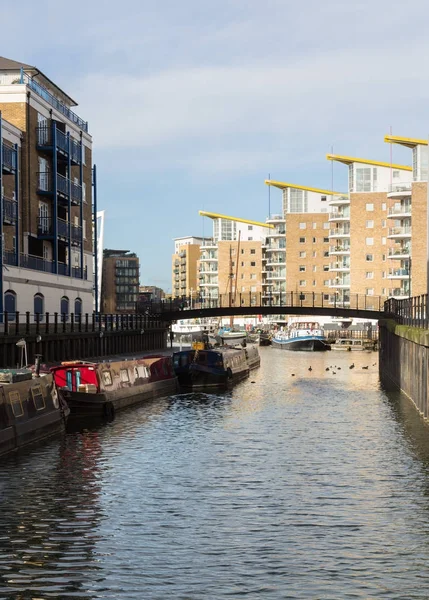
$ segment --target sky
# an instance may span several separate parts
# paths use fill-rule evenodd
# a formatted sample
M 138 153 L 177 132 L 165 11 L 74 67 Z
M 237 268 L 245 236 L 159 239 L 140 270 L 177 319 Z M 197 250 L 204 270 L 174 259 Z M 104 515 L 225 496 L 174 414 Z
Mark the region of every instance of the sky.
M 88 122 L 93 141 L 93 161 L 97 164 L 99 209 L 105 209 L 105 246 L 132 250 L 140 256 L 142 285 L 157 285 L 171 292 L 171 257 L 174 237 L 210 235 L 212 222 L 197 215 L 200 209 L 264 222 L 268 214 L 268 189 L 263 180 L 268 178 L 316 187 L 347 191 L 347 167 L 325 160 L 327 152 L 390 161 L 411 165 L 411 151 L 384 143 L 384 134 L 428 138 L 429 85 L 427 63 L 429 53 L 428 10 L 425 0 L 394 3 L 390 0 L 361 0 L 357 3 L 334 0 L 218 0 L 214 3 L 201 0 L 121 0 L 76 0 L 67 5 L 56 0 L 23 0 L 2 6 L 2 38 L 2 55 L 36 66 L 78 102 L 75 112 Z M 271 188 L 271 213 L 281 212 L 281 191 Z

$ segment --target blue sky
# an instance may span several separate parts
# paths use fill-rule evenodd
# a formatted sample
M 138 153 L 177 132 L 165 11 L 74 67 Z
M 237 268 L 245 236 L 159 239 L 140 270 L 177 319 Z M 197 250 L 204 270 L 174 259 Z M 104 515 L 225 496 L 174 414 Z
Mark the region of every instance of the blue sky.
M 140 255 L 142 283 L 171 289 L 171 256 L 174 237 L 203 234 L 203 219 L 197 215 L 199 208 L 263 221 L 268 213 L 268 195 L 264 180 L 270 174 L 273 179 L 320 187 L 331 188 L 331 164 L 324 157 L 333 148 L 335 153 L 390 161 L 390 146 L 383 142 L 384 133 L 427 138 L 429 132 L 427 58 L 429 53 L 427 4 L 421 0 L 398 3 L 385 0 L 361 0 L 359 4 L 334 0 L 297 2 L 288 0 L 182 0 L 75 1 L 67 6 L 52 0 L 26 0 L 2 8 L 2 55 L 37 66 L 80 103 L 75 112 L 90 123 L 99 182 L 99 205 L 106 210 L 105 246 L 130 249 Z M 334 188 L 346 190 L 346 167 L 334 165 Z M 411 152 L 394 146 L 393 161 L 410 164 Z M 280 211 L 281 193 L 271 190 L 271 212 Z M 209 233 L 212 223 L 205 221 L 204 232 Z

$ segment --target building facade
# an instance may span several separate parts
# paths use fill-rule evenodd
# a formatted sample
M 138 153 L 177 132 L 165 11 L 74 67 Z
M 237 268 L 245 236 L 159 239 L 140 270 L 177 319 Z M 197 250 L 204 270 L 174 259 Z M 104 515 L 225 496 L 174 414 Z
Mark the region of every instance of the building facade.
M 88 123 L 72 112 L 77 103 L 36 67 L 0 57 L 0 114 L 2 214 L 0 220 L 2 247 L 0 277 L 0 310 L 36 313 L 55 312 L 66 314 L 93 311 L 92 168 L 92 139 L 88 132 Z
M 135 253 L 131 253 L 127 250 L 119 250 L 105 249 L 103 255 L 103 266 L 101 296 L 101 312 L 108 314 L 123 313 L 130 313 L 135 311 L 137 302 L 139 298 L 139 259 Z
M 200 247 L 205 242 L 203 238 L 189 236 L 174 239 L 175 250 L 172 259 L 172 297 L 179 297 L 183 296 L 190 297 L 198 293 L 198 266 L 200 255 Z

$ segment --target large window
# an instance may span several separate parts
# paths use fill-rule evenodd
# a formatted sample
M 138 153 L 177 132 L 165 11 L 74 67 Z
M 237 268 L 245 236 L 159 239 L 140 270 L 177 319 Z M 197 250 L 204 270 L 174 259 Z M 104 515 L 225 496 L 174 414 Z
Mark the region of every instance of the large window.
M 16 306 L 16 293 L 12 290 L 7 290 L 4 295 L 4 311 L 9 313 L 8 318 L 9 316 L 9 321 L 15 319 L 15 313 L 17 309 Z
M 69 311 L 69 298 L 65 296 L 64 295 L 61 299 L 60 304 L 60 312 L 63 318 L 68 319 Z
M 356 192 L 370 192 L 372 188 L 371 187 L 371 167 L 364 167 L 362 168 L 356 168 Z
M 39 320 L 43 320 L 44 308 L 44 298 L 43 294 L 38 293 L 34 295 L 33 305 L 34 307 L 34 315 L 38 314 L 39 316 Z
M 82 313 L 82 301 L 80 298 L 76 298 L 75 300 L 74 307 L 74 314 L 78 316 L 80 316 Z
M 289 189 L 289 213 L 306 213 L 308 209 L 307 192 L 303 190 L 295 189 Z

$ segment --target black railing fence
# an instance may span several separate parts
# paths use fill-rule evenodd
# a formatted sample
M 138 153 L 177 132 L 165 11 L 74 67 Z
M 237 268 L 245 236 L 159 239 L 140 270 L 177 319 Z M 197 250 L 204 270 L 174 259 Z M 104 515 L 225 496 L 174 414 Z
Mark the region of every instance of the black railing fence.
M 428 294 L 402 299 L 389 298 L 385 303 L 384 311 L 393 318 L 398 321 L 398 323 L 426 329 L 429 329 L 428 300 Z
M 17 335 L 33 335 L 73 333 L 107 332 L 120 332 L 135 331 L 141 333 L 160 329 L 166 326 L 160 320 L 145 314 L 110 314 L 88 313 L 82 314 L 40 313 L 0 312 L 0 336 Z
M 311 292 L 278 292 L 272 295 L 264 293 L 234 293 L 222 294 L 215 298 L 207 297 L 185 296 L 158 301 L 141 302 L 137 303 L 137 312 L 142 314 L 165 315 L 182 310 L 199 310 L 219 308 L 255 308 L 255 313 L 265 307 L 298 308 L 338 308 L 354 310 L 363 310 L 383 312 L 386 298 L 381 296 L 355 294 L 339 297 L 334 294 Z

